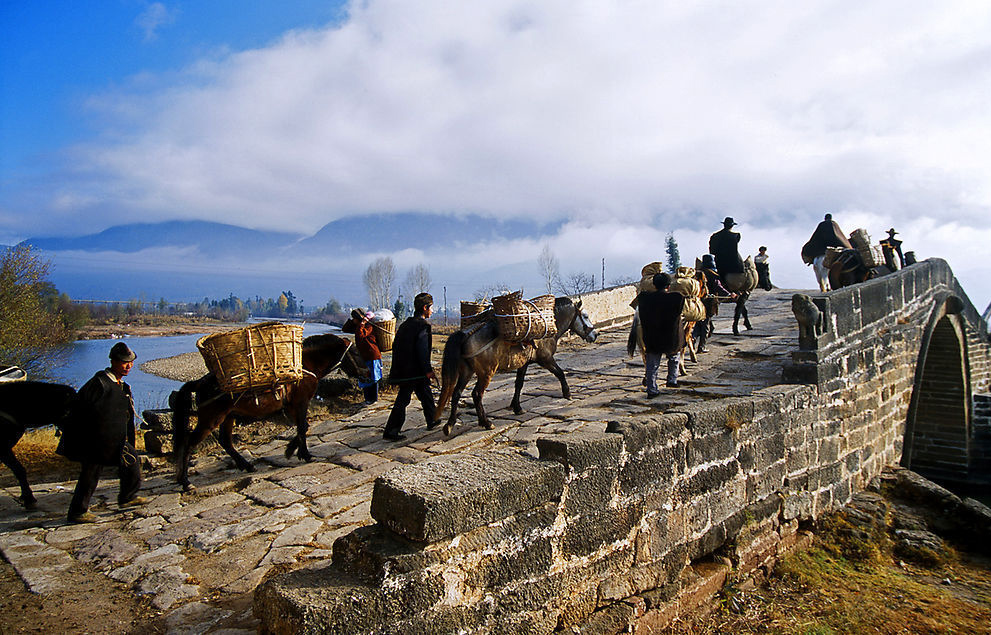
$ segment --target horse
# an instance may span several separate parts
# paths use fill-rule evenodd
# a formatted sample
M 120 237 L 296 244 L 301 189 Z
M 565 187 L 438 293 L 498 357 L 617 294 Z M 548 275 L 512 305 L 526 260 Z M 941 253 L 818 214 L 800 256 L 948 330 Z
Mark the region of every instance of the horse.
M 257 420 L 284 410 L 296 425 L 296 434 L 290 441 L 285 452 L 286 459 L 295 454 L 305 462 L 313 459 L 306 445 L 308 404 L 315 394 L 320 379 L 339 367 L 350 377 L 367 377 L 367 367 L 349 340 L 330 333 L 306 337 L 302 343 L 302 356 L 303 376 L 297 382 L 280 386 L 270 391 L 258 393 L 229 393 L 221 389 L 218 381 L 212 373 L 185 384 L 169 398 L 175 414 L 173 420 L 173 445 L 176 464 L 176 479 L 185 492 L 192 488 L 188 478 L 188 465 L 192 450 L 214 430 L 220 427 L 219 442 L 240 471 L 254 472 L 254 467 L 237 452 L 232 443 L 232 431 L 237 418 Z M 189 421 L 193 408 L 194 394 L 198 423 L 190 434 Z
M 581 308 L 581 299 L 574 303 L 569 297 L 557 297 L 555 301 L 554 314 L 556 331 L 553 336 L 522 343 L 510 343 L 499 337 L 495 321 L 480 322 L 453 333 L 445 344 L 442 365 L 442 386 L 432 427 L 440 422 L 445 407 L 450 401 L 451 411 L 447 424 L 443 428 L 445 435 L 450 435 L 456 419 L 458 404 L 464 389 L 473 375 L 479 376 L 471 394 L 480 426 L 493 429 L 482 404 L 482 397 L 492 378 L 499 371 L 516 370 L 515 392 L 511 405 L 513 412 L 518 415 L 524 412 L 519 401 L 528 366 L 533 362 L 548 370 L 560 381 L 563 397 L 570 400 L 570 390 L 564 372 L 554 359 L 559 340 L 568 330 L 590 343 L 595 341 L 597 334 L 588 316 Z
M 27 429 L 60 424 L 62 420 L 68 413 L 74 401 L 76 392 L 72 387 L 60 384 L 31 381 L 0 383 L 0 456 L 0 461 L 8 467 L 16 477 L 21 489 L 20 502 L 29 510 L 35 509 L 37 501 L 28 485 L 26 470 L 13 453 L 13 449 Z
M 734 273 L 720 274 L 724 285 L 727 290 L 738 294 L 735 300 L 735 307 L 733 325 L 733 334 L 739 336 L 739 321 L 742 316 L 745 328 L 751 330 L 752 326 L 749 320 L 746 304 L 752 291 L 757 288 L 758 272 L 751 256 L 748 256 L 744 262 L 744 273 Z
M 830 288 L 835 290 L 865 281 L 880 274 L 889 273 L 885 267 L 882 273 L 879 268 L 870 268 L 864 263 L 863 258 L 859 251 L 855 249 L 832 248 L 827 248 L 827 253 L 824 258 L 824 264 L 828 271 L 828 279 Z

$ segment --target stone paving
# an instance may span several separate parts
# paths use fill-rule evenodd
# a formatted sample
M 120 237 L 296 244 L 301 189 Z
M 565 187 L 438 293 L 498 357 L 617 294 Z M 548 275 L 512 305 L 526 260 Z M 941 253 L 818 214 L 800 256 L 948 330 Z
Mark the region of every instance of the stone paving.
M 515 374 L 498 375 L 486 393 L 485 404 L 495 429 L 478 428 L 473 411 L 462 406 L 453 436 L 445 437 L 439 428 L 427 432 L 416 400 L 409 406 L 404 443 L 385 442 L 380 436 L 392 402 L 387 400 L 349 416 L 314 422 L 309 437 L 314 460 L 308 464 L 282 457 L 290 431 L 269 443 L 240 450 L 258 469 L 251 474 L 234 471 L 225 456 L 200 454 L 190 473 L 197 490 L 180 494 L 170 467 L 150 471 L 141 493 L 152 500 L 140 508 L 120 512 L 115 506 L 117 483 L 108 468 L 94 497 L 93 511 L 100 521 L 91 525 L 67 525 L 64 518 L 74 482 L 34 484 L 40 511 L 26 512 L 14 499 L 16 488 L 9 488 L 0 501 L 0 550 L 32 592 L 57 595 L 74 575 L 103 575 L 150 599 L 167 617 L 169 626 L 187 632 L 239 632 L 255 625 L 248 610 L 230 600 L 251 592 L 267 574 L 328 559 L 335 539 L 371 522 L 369 511 L 374 479 L 394 467 L 436 455 L 484 448 L 513 447 L 536 456 L 537 437 L 586 430 L 601 432 L 610 418 L 655 412 L 701 400 L 750 394 L 754 390 L 780 382 L 781 368 L 797 345 L 797 330 L 790 308 L 791 290 L 758 291 L 748 304 L 754 329 L 736 338 L 730 332 L 733 305 L 723 305 L 708 352 L 700 355 L 698 363 L 690 363 L 678 389 L 662 388 L 662 396 L 647 401 L 642 383 L 643 363 L 625 354 L 627 327 L 602 332 L 594 345 L 574 340 L 564 341 L 557 357 L 568 378 L 573 399 L 562 400 L 558 380 L 539 367 L 531 367 L 521 400 L 525 413 L 517 416 L 509 409 Z

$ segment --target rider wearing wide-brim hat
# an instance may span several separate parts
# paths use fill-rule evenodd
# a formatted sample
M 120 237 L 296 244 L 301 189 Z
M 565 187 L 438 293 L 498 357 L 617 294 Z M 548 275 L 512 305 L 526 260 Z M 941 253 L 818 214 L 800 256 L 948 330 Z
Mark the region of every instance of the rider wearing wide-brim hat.
M 732 217 L 726 217 L 723 221 L 723 229 L 711 235 L 709 242 L 709 253 L 714 256 L 717 270 L 724 279 L 727 274 L 744 273 L 744 264 L 738 250 L 740 239 L 740 234 L 731 230 L 737 224 Z
M 91 497 L 98 483 L 102 468 L 106 466 L 117 467 L 120 482 L 118 505 L 123 508 L 144 504 L 146 499 L 137 495 L 141 485 L 141 468 L 135 445 L 135 414 L 131 389 L 123 379 L 132 369 L 136 355 L 124 342 L 118 342 L 110 350 L 110 367 L 98 372 L 80 388 L 73 408 L 63 428 L 63 433 L 56 451 L 67 458 L 81 463 L 81 471 L 68 509 L 68 521 L 75 523 L 95 522 L 97 518 L 88 511 Z

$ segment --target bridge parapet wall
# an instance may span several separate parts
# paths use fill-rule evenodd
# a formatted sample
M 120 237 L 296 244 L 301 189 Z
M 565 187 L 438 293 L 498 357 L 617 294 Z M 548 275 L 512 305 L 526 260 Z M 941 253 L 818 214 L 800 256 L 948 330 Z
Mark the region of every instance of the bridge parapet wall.
M 694 598 L 717 589 L 729 577 L 744 577 L 806 539 L 800 524 L 842 505 L 901 456 L 906 414 L 910 408 L 919 346 L 936 303 L 960 291 L 945 263 L 928 261 L 883 280 L 815 299 L 830 316 L 829 326 L 813 350 L 799 351 L 785 377 L 813 379 L 759 390 L 750 396 L 709 401 L 658 414 L 618 414 L 603 423 L 603 433 L 563 434 L 538 440 L 539 459 L 514 453 L 467 454 L 441 457 L 392 471 L 377 480 L 371 507 L 378 524 L 355 531 L 335 542 L 333 562 L 321 568 L 292 572 L 269 580 L 256 591 L 255 609 L 268 632 L 436 632 L 545 633 L 575 627 L 588 632 L 613 633 L 632 626 L 660 626 Z M 968 345 L 987 368 L 986 333 L 977 332 Z M 975 413 L 991 420 L 991 398 L 978 398 Z M 988 383 L 971 375 L 973 388 Z

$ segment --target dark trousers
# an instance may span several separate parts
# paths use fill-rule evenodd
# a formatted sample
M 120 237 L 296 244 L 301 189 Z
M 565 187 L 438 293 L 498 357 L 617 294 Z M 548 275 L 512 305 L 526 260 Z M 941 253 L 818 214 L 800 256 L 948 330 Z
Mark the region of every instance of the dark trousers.
M 135 498 L 142 482 L 139 458 L 135 449 L 129 444 L 125 444 L 120 464 L 118 468 L 118 475 L 120 483 L 117 503 L 122 504 Z M 81 468 L 80 474 L 71 500 L 68 512 L 69 517 L 77 516 L 88 511 L 92 496 L 98 484 L 103 465 L 95 463 L 89 463 L 83 462 Z
M 424 378 L 398 383 L 398 392 L 385 429 L 384 434 L 399 434 L 404 424 L 406 416 L 406 409 L 411 400 L 411 396 L 415 393 L 422 406 L 425 418 L 428 425 L 433 423 L 435 416 L 435 403 L 429 380 Z

